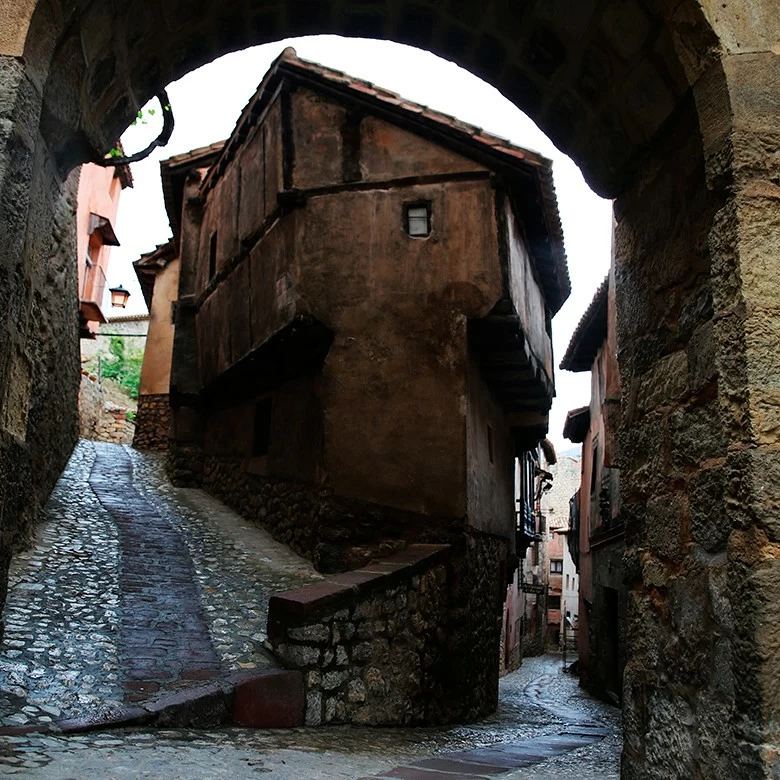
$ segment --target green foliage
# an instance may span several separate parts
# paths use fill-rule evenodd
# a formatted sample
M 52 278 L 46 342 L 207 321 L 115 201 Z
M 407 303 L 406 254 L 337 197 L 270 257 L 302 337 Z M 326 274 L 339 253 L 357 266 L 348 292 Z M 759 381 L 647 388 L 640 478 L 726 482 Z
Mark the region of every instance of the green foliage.
M 104 359 L 102 369 L 103 376 L 115 381 L 124 388 L 133 399 L 137 399 L 143 355 L 143 351 L 139 349 L 127 349 L 124 337 L 111 336 L 109 346 L 110 356 Z

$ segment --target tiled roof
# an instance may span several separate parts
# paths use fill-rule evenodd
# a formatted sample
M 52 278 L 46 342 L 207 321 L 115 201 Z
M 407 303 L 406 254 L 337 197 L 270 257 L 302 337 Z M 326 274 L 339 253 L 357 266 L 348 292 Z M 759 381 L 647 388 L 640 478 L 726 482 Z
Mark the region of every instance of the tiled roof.
M 300 58 L 292 47 L 288 47 L 276 59 L 264 77 L 256 92 L 243 111 L 230 138 L 224 144 L 224 148 L 212 167 L 203 185 L 206 190 L 214 185 L 243 143 L 252 125 L 261 115 L 273 97 L 279 84 L 284 77 L 299 79 L 338 92 L 342 97 L 356 100 L 376 111 L 389 112 L 396 118 L 413 122 L 417 132 L 426 131 L 435 135 L 437 142 L 457 144 L 459 153 L 476 155 L 486 167 L 521 174 L 526 183 L 530 184 L 528 173 L 533 173 L 532 199 L 538 202 L 540 207 L 536 215 L 538 244 L 529 248 L 537 259 L 546 258 L 537 268 L 545 286 L 547 300 L 554 314 L 571 293 L 562 231 L 553 181 L 551 161 L 538 153 L 513 144 L 506 139 L 486 132 L 480 128 L 443 113 L 405 99 L 399 95 L 369 82 Z
M 138 260 L 133 263 L 134 267 L 139 268 L 157 268 L 164 267 L 175 255 L 175 248 L 172 237 L 166 242 L 157 245 L 155 249 L 142 254 Z
M 167 242 L 160 244 L 153 250 L 143 254 L 133 264 L 147 307 L 151 309 L 151 303 L 156 275 L 161 270 L 176 256 L 176 247 L 172 237 Z
M 582 443 L 586 437 L 590 424 L 590 406 L 584 406 L 568 412 L 565 422 L 563 432 L 564 437 L 575 443 Z
M 174 239 L 178 240 L 180 229 L 180 217 L 182 205 L 182 197 L 184 181 L 189 170 L 196 167 L 209 167 L 217 157 L 224 147 L 225 141 L 219 141 L 206 146 L 197 148 L 168 158 L 160 162 L 162 185 L 165 205 Z
M 182 165 L 186 165 L 201 158 L 220 152 L 225 144 L 225 140 L 211 143 L 207 146 L 196 148 L 186 152 L 178 154 L 164 160 L 160 162 L 161 168 L 173 168 Z
M 607 325 L 609 276 L 607 276 L 599 287 L 573 334 L 565 354 L 560 364 L 561 369 L 575 372 L 590 371 L 599 348 L 607 337 Z

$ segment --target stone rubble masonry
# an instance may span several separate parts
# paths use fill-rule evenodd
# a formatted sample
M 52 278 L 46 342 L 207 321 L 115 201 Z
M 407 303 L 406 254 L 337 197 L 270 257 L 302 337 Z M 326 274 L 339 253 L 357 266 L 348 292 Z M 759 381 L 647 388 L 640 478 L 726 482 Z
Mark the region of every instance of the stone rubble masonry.
M 82 368 L 79 395 L 79 438 L 86 439 L 94 439 L 105 400 L 105 395 L 101 385 L 94 376 L 87 373 Z
M 168 451 L 171 432 L 171 412 L 168 393 L 164 394 L 143 394 L 138 396 L 138 405 L 133 445 L 136 449 L 162 451 Z
M 406 725 L 441 721 L 440 701 L 436 694 L 446 651 L 447 589 L 447 562 L 451 551 L 448 545 L 412 545 L 400 553 L 365 568 L 332 576 L 323 582 L 273 595 L 269 607 L 269 640 L 275 654 L 286 667 L 303 671 L 306 700 L 306 724 Z
M 81 438 L 97 441 L 121 444 L 131 444 L 134 438 L 135 424 L 126 418 L 127 408 L 106 401 L 104 391 L 96 378 L 82 371 L 79 395 L 79 433 Z
M 248 728 L 292 728 L 303 725 L 304 705 L 303 677 L 300 672 L 275 669 L 236 672 L 213 682 L 164 695 L 152 701 L 122 706 L 112 713 L 61 720 L 56 722 L 24 726 L 0 727 L 0 736 L 16 736 L 35 732 L 73 734 L 116 728 L 151 726 L 167 729 L 177 728 L 213 729 L 224 726 L 236 725 Z
M 469 529 L 466 518 L 420 518 L 412 514 L 334 496 L 330 491 L 302 484 L 269 479 L 245 472 L 241 459 L 207 456 L 202 471 L 198 471 L 200 452 L 196 445 L 189 449 L 177 446 L 169 451 L 168 470 L 179 484 L 200 485 L 246 518 L 268 530 L 274 537 L 313 562 L 318 571 L 330 574 L 365 566 L 372 570 L 370 562 L 398 552 L 408 545 L 449 544 L 452 549 L 447 576 L 447 597 L 442 606 L 446 629 L 430 624 L 425 631 L 445 630 L 446 657 L 436 675 L 437 686 L 431 698 L 438 701 L 439 710 L 430 715 L 440 722 L 462 721 L 486 715 L 496 708 L 498 693 L 497 668 L 485 663 L 484 658 L 498 658 L 504 585 L 499 581 L 508 553 L 508 540 Z
M 433 518 L 336 496 L 328 489 L 297 482 L 268 478 L 246 472 L 242 458 L 207 456 L 200 472 L 199 451 L 194 447 L 191 452 L 177 445 L 169 452 L 169 473 L 175 485 L 200 485 L 252 522 L 262 527 L 299 554 L 311 560 L 319 571 L 329 573 L 358 568 L 373 559 L 382 558 L 402 549 L 408 541 L 426 543 L 448 543 L 463 535 L 465 525 L 463 518 Z

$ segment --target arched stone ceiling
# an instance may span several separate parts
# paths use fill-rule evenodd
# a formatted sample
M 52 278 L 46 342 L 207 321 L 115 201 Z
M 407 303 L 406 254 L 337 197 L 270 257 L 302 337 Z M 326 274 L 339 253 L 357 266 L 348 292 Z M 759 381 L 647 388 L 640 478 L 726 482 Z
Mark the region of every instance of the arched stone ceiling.
M 653 0 L 538 0 L 529 3 L 516 0 L 431 0 L 415 2 L 380 0 L 156 0 L 82 2 L 66 14 L 62 0 L 40 0 L 28 35 L 25 55 L 45 82 L 42 129 L 63 169 L 107 148 L 156 89 L 227 52 L 292 36 L 327 33 L 394 40 L 426 49 L 460 64 L 496 87 L 536 121 L 557 146 L 577 160 L 590 184 L 602 195 L 614 196 L 622 189 L 652 139 L 661 132 L 675 110 L 685 103 L 689 85 L 672 41 L 674 26 Z

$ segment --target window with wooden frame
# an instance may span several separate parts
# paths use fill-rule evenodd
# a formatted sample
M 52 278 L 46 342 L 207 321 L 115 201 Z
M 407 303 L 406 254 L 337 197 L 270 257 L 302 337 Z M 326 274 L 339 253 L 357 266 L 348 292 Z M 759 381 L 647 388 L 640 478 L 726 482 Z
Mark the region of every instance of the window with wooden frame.
M 404 203 L 404 227 L 406 232 L 410 237 L 419 238 L 424 238 L 429 236 L 431 232 L 431 218 L 432 212 L 430 202 Z

